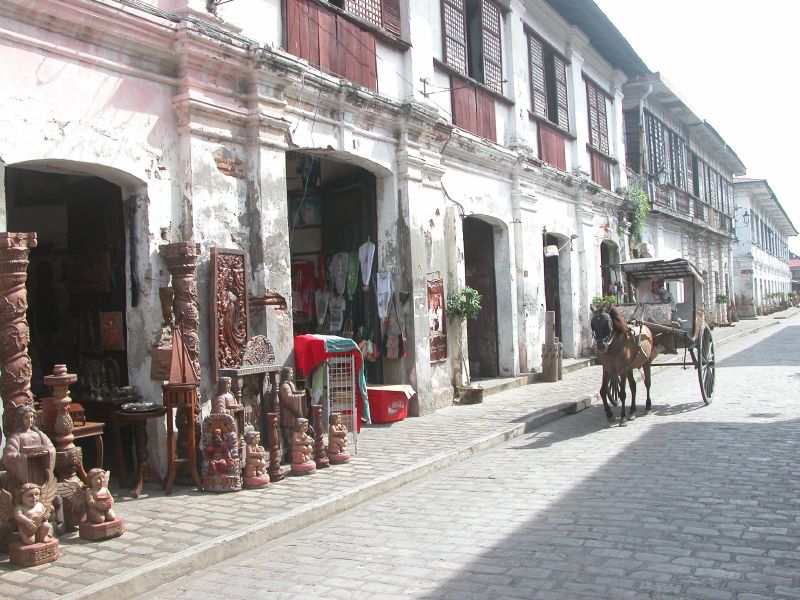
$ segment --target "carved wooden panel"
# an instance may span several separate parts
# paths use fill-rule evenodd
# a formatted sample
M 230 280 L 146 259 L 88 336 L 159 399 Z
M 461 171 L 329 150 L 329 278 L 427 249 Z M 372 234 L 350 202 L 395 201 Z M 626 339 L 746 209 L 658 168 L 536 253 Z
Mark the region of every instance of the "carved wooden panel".
M 212 375 L 215 382 L 218 377 L 218 372 L 221 369 L 241 367 L 249 335 L 247 275 L 246 277 L 246 259 L 244 251 L 233 249 L 211 248 L 210 284 L 211 292 L 210 304 L 212 343 Z

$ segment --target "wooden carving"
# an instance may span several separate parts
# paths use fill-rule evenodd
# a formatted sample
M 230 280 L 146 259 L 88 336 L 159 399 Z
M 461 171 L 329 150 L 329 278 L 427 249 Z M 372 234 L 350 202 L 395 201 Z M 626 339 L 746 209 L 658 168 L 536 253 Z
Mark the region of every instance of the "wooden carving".
M 2 370 L 0 377 L 0 391 L 2 395 L 4 409 L 3 420 L 3 429 L 7 435 L 12 431 L 17 406 L 33 405 L 33 396 L 30 390 L 31 362 L 28 352 L 29 330 L 26 315 L 28 305 L 26 285 L 29 249 L 37 245 L 36 233 L 14 233 L 2 232 L 0 236 L 0 363 Z
M 212 349 L 213 356 L 212 365 L 212 376 L 216 381 L 219 369 L 236 368 L 242 365 L 249 334 L 247 280 L 246 275 L 245 254 L 242 250 L 211 248 L 211 309 Z

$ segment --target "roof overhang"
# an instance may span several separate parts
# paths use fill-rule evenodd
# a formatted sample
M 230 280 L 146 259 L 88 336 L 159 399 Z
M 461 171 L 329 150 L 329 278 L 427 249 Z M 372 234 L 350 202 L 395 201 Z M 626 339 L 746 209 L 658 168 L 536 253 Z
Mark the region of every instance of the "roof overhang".
M 644 62 L 612 22 L 592 0 L 545 0 L 564 20 L 579 28 L 589 39 L 591 46 L 613 67 L 618 69 L 630 78 L 650 71 Z
M 760 210 L 770 218 L 779 228 L 781 233 L 789 237 L 799 235 L 791 220 L 781 205 L 766 179 L 739 178 L 735 178 L 734 181 L 735 190 L 741 190 L 746 192 L 751 198 L 751 204 L 753 200 L 757 201 Z
M 695 141 L 710 153 L 733 175 L 745 175 L 746 167 L 735 152 L 710 123 L 698 116 L 696 112 L 689 104 L 660 73 L 658 72 L 639 75 L 629 80 L 623 87 L 624 105 L 627 109 L 637 105 L 645 97 L 647 103 L 655 105 L 670 114 L 672 118 L 686 127 Z
M 622 262 L 617 265 L 612 265 L 611 268 L 619 268 L 630 277 L 635 280 L 650 279 L 677 279 L 687 277 L 693 277 L 698 282 L 703 284 L 704 280 L 692 263 L 685 259 L 681 258 L 670 260 L 645 258 Z

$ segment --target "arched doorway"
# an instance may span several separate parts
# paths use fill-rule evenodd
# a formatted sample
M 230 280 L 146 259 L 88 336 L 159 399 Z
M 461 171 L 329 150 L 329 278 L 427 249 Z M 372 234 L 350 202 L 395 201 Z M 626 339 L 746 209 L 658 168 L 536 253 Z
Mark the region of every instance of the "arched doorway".
M 8 231 L 37 232 L 38 245 L 30 251 L 28 273 L 28 314 L 32 371 L 31 388 L 36 397 L 50 394 L 42 378 L 51 373 L 54 364 L 64 364 L 79 377 L 73 391 L 74 396 L 105 397 L 128 383 L 127 330 L 126 326 L 128 289 L 125 224 L 121 186 L 72 165 L 69 169 L 48 170 L 48 164 L 28 163 L 5 168 L 7 227 Z
M 499 375 L 497 304 L 497 286 L 495 268 L 495 239 L 493 226 L 480 219 L 475 217 L 466 217 L 463 222 L 464 255 L 465 265 L 465 284 L 481 293 L 481 317 L 467 321 L 468 349 L 470 361 L 471 377 L 495 377 Z
M 603 240 L 600 245 L 601 279 L 601 289 L 599 295 L 603 296 L 608 295 L 617 295 L 612 293 L 612 285 L 618 282 L 619 272 L 611 268 L 611 265 L 615 265 L 619 263 L 619 249 L 616 243 L 609 240 Z
M 563 340 L 562 331 L 561 308 L 561 303 L 560 260 L 559 251 L 566 242 L 567 239 L 555 234 L 543 233 L 544 263 L 545 311 L 554 311 L 555 315 L 555 336 Z
M 388 272 L 384 265 L 379 275 L 377 249 L 373 246 L 369 269 L 369 283 L 365 286 L 363 282 L 366 253 L 361 251 L 365 245 L 377 245 L 377 182 L 373 173 L 354 163 L 310 152 L 289 152 L 286 159 L 289 238 L 290 242 L 293 319 L 294 334 L 319 333 L 351 338 L 358 342 L 369 340 L 377 348 L 381 341 L 386 317 L 389 317 L 388 328 L 393 332 L 398 329 L 399 306 L 389 303 L 390 297 L 387 293 L 379 305 L 379 277 L 382 285 Z M 383 366 L 380 360 L 367 360 L 365 373 L 368 383 L 383 383 Z M 397 274 L 392 274 L 394 293 L 399 290 L 400 282 Z

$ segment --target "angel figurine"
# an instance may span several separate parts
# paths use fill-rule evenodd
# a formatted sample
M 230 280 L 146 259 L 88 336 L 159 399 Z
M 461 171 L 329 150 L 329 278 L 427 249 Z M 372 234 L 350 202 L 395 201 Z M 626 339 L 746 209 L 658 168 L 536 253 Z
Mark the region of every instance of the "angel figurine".
M 88 485 L 85 493 L 87 509 L 87 518 L 90 522 L 98 524 L 114 520 L 116 517 L 113 510 L 114 500 L 107 486 L 111 473 L 100 468 L 93 468 L 87 474 L 87 479 Z
M 41 487 L 33 483 L 25 483 L 19 489 L 16 495 L 16 501 L 12 501 L 11 494 L 5 490 L 0 490 L 0 518 L 14 522 L 17 526 L 19 540 L 22 546 L 27 546 L 37 543 L 45 543 L 53 540 L 53 528 L 49 521 L 52 512 L 56 489 L 56 479 L 52 478 Z

